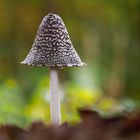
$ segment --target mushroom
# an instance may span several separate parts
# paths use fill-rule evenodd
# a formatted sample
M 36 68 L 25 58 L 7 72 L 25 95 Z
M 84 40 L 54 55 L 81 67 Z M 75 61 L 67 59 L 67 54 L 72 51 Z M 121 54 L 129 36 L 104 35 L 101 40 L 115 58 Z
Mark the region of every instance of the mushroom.
M 58 90 L 58 70 L 59 68 L 77 66 L 77 67 L 85 65 L 81 60 L 73 46 L 71 41 L 67 30 L 63 21 L 59 15 L 51 13 L 46 16 L 45 16 L 40 25 L 38 30 L 32 47 L 29 53 L 25 59 L 25 60 L 20 63 L 25 64 L 33 66 L 46 66 L 50 67 L 50 102 L 51 120 L 53 125 L 60 125 L 61 123 L 60 99 L 60 98 Z

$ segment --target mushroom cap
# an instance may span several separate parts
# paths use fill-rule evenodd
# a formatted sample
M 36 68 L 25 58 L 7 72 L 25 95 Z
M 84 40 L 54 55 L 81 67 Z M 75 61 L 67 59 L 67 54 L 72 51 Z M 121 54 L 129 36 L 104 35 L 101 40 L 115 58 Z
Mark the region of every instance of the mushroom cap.
M 62 19 L 56 14 L 51 13 L 46 16 L 45 16 L 40 25 L 38 30 L 32 47 L 29 53 L 25 59 L 25 60 L 20 63 L 34 66 L 41 66 L 60 67 L 78 66 L 82 66 L 85 65 L 81 60 L 73 46 L 69 36 L 68 32 Z

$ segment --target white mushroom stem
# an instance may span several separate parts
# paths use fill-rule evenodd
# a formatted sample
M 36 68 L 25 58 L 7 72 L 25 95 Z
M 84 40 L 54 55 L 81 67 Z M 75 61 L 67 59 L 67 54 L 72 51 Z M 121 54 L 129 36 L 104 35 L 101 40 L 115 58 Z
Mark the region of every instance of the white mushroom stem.
M 61 116 L 60 101 L 60 97 L 58 89 L 58 72 L 57 68 L 53 67 L 51 67 L 50 70 L 50 106 L 51 116 L 51 120 L 53 125 L 60 125 L 61 123 Z

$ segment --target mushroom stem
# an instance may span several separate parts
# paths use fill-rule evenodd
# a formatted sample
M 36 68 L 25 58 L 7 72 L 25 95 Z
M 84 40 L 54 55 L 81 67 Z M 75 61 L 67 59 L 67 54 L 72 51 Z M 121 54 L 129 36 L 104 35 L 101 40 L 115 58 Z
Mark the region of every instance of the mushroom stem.
M 53 67 L 50 67 L 50 106 L 51 116 L 51 120 L 53 125 L 60 125 L 61 123 L 61 117 L 60 102 L 60 98 L 58 88 L 58 72 L 57 68 Z

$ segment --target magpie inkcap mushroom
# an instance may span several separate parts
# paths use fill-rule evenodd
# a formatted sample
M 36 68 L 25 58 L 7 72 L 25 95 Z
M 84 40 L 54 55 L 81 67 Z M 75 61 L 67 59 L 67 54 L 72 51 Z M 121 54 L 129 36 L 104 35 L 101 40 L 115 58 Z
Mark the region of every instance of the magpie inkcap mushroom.
M 56 14 L 51 13 L 44 17 L 44 18 L 41 23 L 37 32 L 36 35 L 33 45 L 29 53 L 25 59 L 25 60 L 20 63 L 25 64 L 33 66 L 46 66 L 50 67 L 50 96 L 50 104 L 51 118 L 53 125 L 60 125 L 61 123 L 60 99 L 60 97 L 58 91 L 58 68 L 67 67 L 78 66 L 76 67 L 86 65 L 81 60 L 73 46 L 69 36 L 68 32 L 62 19 Z

